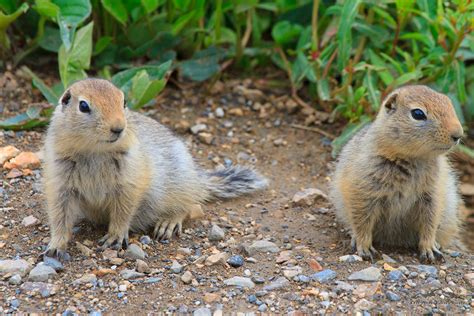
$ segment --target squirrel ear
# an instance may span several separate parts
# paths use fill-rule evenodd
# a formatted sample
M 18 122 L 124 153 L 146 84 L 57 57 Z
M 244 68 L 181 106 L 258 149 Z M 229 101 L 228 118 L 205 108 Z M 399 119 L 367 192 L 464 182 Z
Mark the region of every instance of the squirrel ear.
M 388 113 L 392 113 L 396 110 L 396 106 L 398 94 L 397 92 L 393 92 L 383 101 L 382 106 L 386 111 Z
M 71 98 L 71 94 L 69 90 L 66 90 L 66 91 L 63 95 L 60 100 L 61 105 L 65 106 L 68 105 Z

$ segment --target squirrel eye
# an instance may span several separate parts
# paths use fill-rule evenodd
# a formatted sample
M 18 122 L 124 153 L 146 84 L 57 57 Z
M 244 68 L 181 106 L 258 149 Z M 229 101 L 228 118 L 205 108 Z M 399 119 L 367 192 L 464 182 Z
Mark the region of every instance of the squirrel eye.
M 127 102 L 124 98 L 124 107 L 126 110 L 127 106 Z
M 427 119 L 426 114 L 422 111 L 424 110 L 418 109 L 415 109 L 411 110 L 411 116 L 416 120 L 425 120 Z
M 91 111 L 91 110 L 88 103 L 86 101 L 82 100 L 79 103 L 79 110 L 84 113 L 90 113 Z

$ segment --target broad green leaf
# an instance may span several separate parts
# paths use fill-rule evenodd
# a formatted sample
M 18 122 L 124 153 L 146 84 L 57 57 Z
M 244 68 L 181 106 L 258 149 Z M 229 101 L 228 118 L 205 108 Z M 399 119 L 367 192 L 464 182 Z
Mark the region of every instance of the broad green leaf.
M 406 84 L 407 83 L 412 81 L 416 81 L 418 79 L 422 76 L 422 73 L 418 70 L 415 71 L 403 74 L 399 77 L 394 80 L 393 85 L 395 87 Z
M 78 25 L 85 21 L 91 13 L 91 7 L 90 0 L 53 0 L 51 1 L 59 7 L 58 22 L 60 28 L 61 38 L 66 50 L 69 50 L 71 47 L 75 32 Z
M 123 1 L 121 0 L 101 0 L 101 2 L 105 9 L 119 22 L 123 25 L 125 25 L 128 19 L 128 14 L 127 9 L 124 5 Z
M 109 36 L 103 36 L 97 40 L 94 46 L 94 50 L 93 55 L 97 55 L 99 54 L 106 49 L 108 45 L 112 42 L 113 38 Z
M 272 32 L 272 36 L 275 41 L 280 45 L 285 45 L 294 42 L 296 42 L 300 35 L 303 30 L 302 26 L 298 24 L 293 24 L 288 21 L 280 21 L 273 26 Z
M 140 108 L 146 104 L 154 98 L 164 87 L 166 83 L 165 79 L 150 80 L 146 70 L 141 70 L 134 76 L 132 80 L 131 89 L 128 95 L 130 103 L 131 108 L 136 109 Z
M 8 26 L 21 16 L 24 13 L 28 10 L 29 6 L 27 3 L 23 3 L 16 11 L 11 14 L 7 15 L 0 11 L 0 48 L 7 49 L 11 48 L 10 47 L 10 42 L 6 33 Z
M 375 76 L 371 70 L 369 69 L 366 74 L 364 78 L 364 86 L 366 86 L 367 87 L 368 95 L 372 108 L 374 111 L 378 110 L 378 109 L 380 105 L 380 96 L 381 98 L 380 92 L 377 88 L 376 84 L 376 80 Z
M 149 14 L 156 10 L 160 4 L 160 1 L 158 0 L 141 0 L 141 2 L 143 6 L 144 7 L 146 12 Z
M 350 1 L 345 1 L 343 6 L 338 28 L 337 34 L 338 46 L 338 53 L 337 64 L 339 71 L 342 71 L 346 66 L 350 58 L 352 50 L 352 28 L 357 12 L 361 0 L 354 0 Z
M 11 130 L 27 130 L 35 127 L 44 126 L 48 123 L 48 118 L 40 116 L 42 109 L 39 107 L 30 107 L 25 113 L 19 114 L 13 117 L 8 118 L 4 120 L 0 120 L 0 129 Z
M 79 30 L 76 35 L 70 50 L 66 50 L 65 45 L 62 45 L 59 51 L 58 57 L 60 77 L 62 82 L 65 87 L 69 86 L 73 82 L 87 77 L 85 70 L 89 69 L 92 52 L 92 39 L 93 21 Z
M 331 99 L 330 90 L 329 80 L 325 78 L 326 79 L 323 79 L 317 80 L 317 91 L 319 99 L 323 101 L 327 101 Z
M 369 55 L 370 61 L 372 64 L 376 66 L 385 68 L 387 70 L 379 71 L 378 70 L 377 74 L 381 79 L 384 83 L 386 85 L 390 85 L 394 80 L 394 79 L 389 70 L 386 64 L 383 60 L 383 59 L 378 56 L 374 51 L 370 50 L 369 51 Z
M 35 87 L 38 88 L 43 95 L 46 99 L 51 105 L 55 106 L 59 103 L 58 102 L 60 95 L 55 92 L 51 89 L 37 76 L 30 69 L 25 66 L 23 69 L 32 79 L 32 82 Z
M 45 27 L 44 34 L 41 38 L 39 42 L 40 47 L 48 51 L 56 53 L 58 52 L 60 47 L 62 43 L 59 29 L 46 25 Z
M 35 0 L 35 5 L 33 8 L 42 16 L 54 19 L 57 17 L 60 11 L 59 7 L 55 4 L 53 3 L 49 0 Z
M 360 122 L 358 123 L 349 123 L 345 128 L 339 137 L 332 141 L 332 149 L 333 147 L 332 154 L 333 158 L 336 158 L 339 153 L 347 142 L 357 133 L 365 127 L 370 123 L 370 119 L 366 116 L 362 116 Z
M 156 80 L 163 79 L 167 71 L 170 69 L 172 62 L 168 61 L 158 66 L 144 66 L 132 68 L 118 73 L 113 76 L 111 81 L 118 87 L 126 93 L 131 89 L 132 84 L 132 80 L 136 74 L 143 70 L 147 71 L 147 74 L 151 80 Z
M 181 69 L 183 75 L 188 78 L 195 81 L 203 81 L 211 77 L 220 71 L 220 67 L 219 63 L 225 56 L 225 50 L 219 48 L 213 47 L 195 53 L 192 59 L 184 61 L 179 66 L 180 71 Z
M 182 31 L 191 20 L 195 18 L 197 12 L 195 11 L 191 11 L 181 16 L 178 20 L 173 23 L 172 31 L 175 35 Z

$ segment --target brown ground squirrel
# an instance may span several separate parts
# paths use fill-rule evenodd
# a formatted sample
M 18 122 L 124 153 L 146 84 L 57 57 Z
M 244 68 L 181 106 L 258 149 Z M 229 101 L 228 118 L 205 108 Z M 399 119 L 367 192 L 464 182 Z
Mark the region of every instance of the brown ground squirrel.
M 63 94 L 52 118 L 45 141 L 44 187 L 47 200 L 49 222 L 52 236 L 45 255 L 67 258 L 66 248 L 72 234 L 73 225 L 82 217 L 99 224 L 108 224 L 108 232 L 101 242 L 103 247 L 121 248 L 127 246 L 129 230 L 146 232 L 153 229 L 155 238 L 169 238 L 175 233 L 180 234 L 183 221 L 196 206 L 213 198 L 230 198 L 261 189 L 267 185 L 267 180 L 252 169 L 236 166 L 213 171 L 204 171 L 197 166 L 184 143 L 166 128 L 154 120 L 136 112 L 127 109 L 123 92 L 108 81 L 100 79 L 86 79 L 73 84 Z
M 380 110 L 374 122 L 357 133 L 343 149 L 338 160 L 331 185 L 331 198 L 336 210 L 336 214 L 351 230 L 353 249 L 365 259 L 372 259 L 376 252 L 372 243 L 386 245 L 419 248 L 420 260 L 432 262 L 436 259 L 443 259 L 440 249 L 459 241 L 460 221 L 459 207 L 462 199 L 458 193 L 456 176 L 445 154 L 458 143 L 463 134 L 463 130 L 449 98 L 425 86 L 404 86 L 391 93 L 383 102 Z

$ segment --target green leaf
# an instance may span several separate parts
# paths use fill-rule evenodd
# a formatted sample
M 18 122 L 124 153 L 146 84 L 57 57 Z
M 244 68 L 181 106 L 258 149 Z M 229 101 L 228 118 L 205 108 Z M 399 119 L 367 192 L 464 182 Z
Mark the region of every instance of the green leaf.
M 467 155 L 472 159 L 474 159 L 474 151 L 473 149 L 468 147 L 464 145 L 458 145 L 456 147 L 458 151 Z
M 89 16 L 91 12 L 91 7 L 90 0 L 53 0 L 51 1 L 59 7 L 58 22 L 60 28 L 61 38 L 66 50 L 69 50 L 71 47 L 75 32 L 78 25 L 85 21 Z
M 40 116 L 42 109 L 42 107 L 32 106 L 24 113 L 0 121 L 0 129 L 11 130 L 25 130 L 37 127 L 46 125 L 48 122 L 48 118 Z
M 175 35 L 182 31 L 189 22 L 195 17 L 197 12 L 195 11 L 191 11 L 183 15 L 179 18 L 173 24 L 172 31 Z
M 377 74 L 381 79 L 384 83 L 386 85 L 390 85 L 394 80 L 394 79 L 389 70 L 386 64 L 383 60 L 383 59 L 378 56 L 373 50 L 369 50 L 369 54 L 370 62 L 374 65 L 380 67 L 382 67 L 386 70 L 378 71 Z
M 317 83 L 317 91 L 319 99 L 323 101 L 327 101 L 330 100 L 331 96 L 330 95 L 330 89 L 329 80 L 326 78 L 324 79 L 317 80 L 316 85 Z
M 29 6 L 27 3 L 23 3 L 16 11 L 11 14 L 7 15 L 0 11 L 0 48 L 9 49 L 10 47 L 10 42 L 6 33 L 8 26 L 21 16 L 24 13 L 28 10 Z
M 55 4 L 53 3 L 49 0 L 35 0 L 35 5 L 33 8 L 42 16 L 54 19 L 57 17 L 60 11 L 59 7 Z
M 46 85 L 43 80 L 42 80 L 28 68 L 26 66 L 22 68 L 24 72 L 25 72 L 32 78 L 32 82 L 35 87 L 38 88 L 43 95 L 46 99 L 51 105 L 55 106 L 59 103 L 58 102 L 60 95 L 55 92 Z
M 225 56 L 225 50 L 221 48 L 212 47 L 195 53 L 192 59 L 184 61 L 179 66 L 180 71 L 181 69 L 183 75 L 188 78 L 195 81 L 203 81 L 211 77 L 220 71 L 220 67 L 219 63 Z
M 465 81 L 466 76 L 464 63 L 458 60 L 456 60 L 453 64 L 455 69 L 456 77 L 456 85 L 457 93 L 460 103 L 462 103 L 463 104 L 467 102 L 467 97 Z
M 415 81 L 421 77 L 422 77 L 422 75 L 421 71 L 417 70 L 415 71 L 403 74 L 399 77 L 395 79 L 392 85 L 392 86 L 396 87 L 402 85 L 403 85 L 411 81 Z
M 346 66 L 350 58 L 352 50 L 352 28 L 357 12 L 361 0 L 354 0 L 350 1 L 344 1 L 344 3 L 338 27 L 337 35 L 338 45 L 338 53 L 337 64 L 339 71 L 342 71 Z
M 128 14 L 127 9 L 124 4 L 122 0 L 101 0 L 101 2 L 104 7 L 117 21 L 123 25 L 127 23 L 128 18 Z
M 159 0 L 141 0 L 142 5 L 145 9 L 145 11 L 149 14 L 156 10 L 158 7 L 160 3 L 159 4 Z
M 333 147 L 332 154 L 333 158 L 336 158 L 339 153 L 347 142 L 358 132 L 370 123 L 370 119 L 366 116 L 362 116 L 360 122 L 356 124 L 357 123 L 349 123 L 345 128 L 339 137 L 332 141 L 332 149 Z
M 56 53 L 58 52 L 60 47 L 62 43 L 59 29 L 47 25 L 45 28 L 44 34 L 41 38 L 39 42 L 40 47 L 48 51 Z
M 136 74 L 132 80 L 132 84 L 131 89 L 129 95 L 130 106 L 134 109 L 140 108 L 146 104 L 162 91 L 166 83 L 165 79 L 154 80 L 150 80 L 150 79 L 146 70 L 141 70 Z
M 280 45 L 285 45 L 294 42 L 296 42 L 300 35 L 303 30 L 302 26 L 298 24 L 293 24 L 288 21 L 280 21 L 273 26 L 272 32 L 272 36 L 275 41 Z
M 112 42 L 113 38 L 114 37 L 108 36 L 103 36 L 97 40 L 94 46 L 94 50 L 93 55 L 97 55 L 104 51 L 111 42 Z
M 381 98 L 380 92 L 377 88 L 376 84 L 376 80 L 375 76 L 371 70 L 369 69 L 366 74 L 364 78 L 364 86 L 367 87 L 368 95 L 370 101 L 372 106 L 372 109 L 376 111 L 379 108 L 380 104 L 380 96 Z
M 79 30 L 76 35 L 70 51 L 66 50 L 65 45 L 62 45 L 59 51 L 58 58 L 60 76 L 64 87 L 68 87 L 73 82 L 87 77 L 85 70 L 89 69 L 92 52 L 92 38 L 93 22 L 91 22 Z

